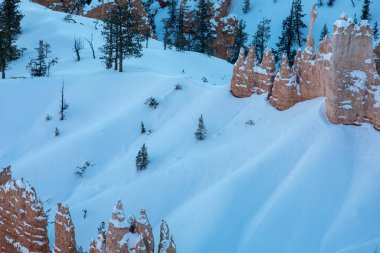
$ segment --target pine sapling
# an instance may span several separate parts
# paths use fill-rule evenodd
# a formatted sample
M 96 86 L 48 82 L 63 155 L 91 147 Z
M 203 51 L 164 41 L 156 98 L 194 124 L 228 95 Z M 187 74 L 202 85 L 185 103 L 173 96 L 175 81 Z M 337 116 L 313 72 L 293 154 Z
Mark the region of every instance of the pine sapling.
M 145 144 L 143 144 L 143 145 L 139 151 L 136 157 L 136 169 L 138 170 L 142 170 L 146 169 L 149 163 L 150 162 L 148 153 Z
M 145 134 L 146 130 L 143 122 L 141 122 L 141 127 L 140 128 L 141 134 Z
M 201 115 L 198 121 L 198 127 L 195 133 L 195 138 L 198 140 L 204 140 L 206 136 L 207 131 L 204 123 L 203 115 Z

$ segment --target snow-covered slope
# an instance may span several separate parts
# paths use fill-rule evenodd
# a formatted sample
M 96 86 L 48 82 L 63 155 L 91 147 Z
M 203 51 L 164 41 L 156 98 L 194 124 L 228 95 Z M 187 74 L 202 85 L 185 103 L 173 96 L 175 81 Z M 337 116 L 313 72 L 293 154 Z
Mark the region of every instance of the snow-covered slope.
M 72 46 L 75 36 L 89 37 L 93 33 L 96 47 L 101 45 L 100 30 L 94 30 L 93 20 L 76 16 L 77 24 L 70 24 L 63 21 L 64 14 L 50 11 L 28 1 L 23 0 L 21 9 L 25 16 L 19 45 L 28 48 L 24 57 L 12 65 L 8 76 L 28 76 L 25 66 L 29 58 L 35 56 L 34 48 L 40 38 L 51 44 L 52 55 L 59 57 L 59 64 L 53 67 L 51 78 L 6 79 L 0 81 L 0 167 L 11 164 L 16 178 L 24 177 L 36 188 L 46 207 L 55 209 L 56 202 L 69 203 L 76 227 L 77 243 L 87 248 L 91 238 L 95 237 L 100 222 L 109 220 L 113 206 L 119 198 L 123 201 L 127 213 L 137 214 L 140 208 L 146 208 L 157 238 L 161 218 L 167 219 L 179 251 L 185 253 L 222 252 L 248 253 L 253 252 L 324 252 L 372 252 L 380 242 L 380 185 L 379 154 L 380 133 L 369 126 L 355 127 L 329 124 L 324 115 L 324 98 L 299 104 L 287 111 L 281 112 L 274 109 L 265 100 L 265 96 L 254 96 L 248 99 L 236 99 L 229 94 L 232 66 L 224 61 L 194 53 L 182 53 L 170 50 L 164 51 L 161 43 L 152 40 L 141 59 L 126 60 L 125 73 L 106 70 L 99 59 L 93 60 L 88 45 L 83 52 L 81 62 L 75 62 Z M 152 161 L 146 171 L 135 172 L 135 155 L 144 142 L 147 146 Z M 65 121 L 58 121 L 59 96 L 64 78 L 66 100 L 70 106 Z M 195 141 L 194 136 L 198 118 L 203 113 L 208 132 L 207 139 L 202 142 Z M 89 168 L 83 178 L 75 177 L 74 172 L 87 161 L 96 165 Z M 155 111 L 143 104 L 151 95 L 161 103 Z M 140 135 L 140 121 L 153 132 L 149 135 Z M 55 126 L 60 129 L 60 137 L 54 137 Z M 53 120 L 45 121 L 45 114 L 53 114 Z M 183 90 L 174 90 L 174 84 L 182 84 Z M 54 231 L 51 225 L 48 230 L 52 241 Z M 83 218 L 83 209 L 87 209 L 87 219 Z M 249 120 L 255 121 L 255 125 L 246 125 Z

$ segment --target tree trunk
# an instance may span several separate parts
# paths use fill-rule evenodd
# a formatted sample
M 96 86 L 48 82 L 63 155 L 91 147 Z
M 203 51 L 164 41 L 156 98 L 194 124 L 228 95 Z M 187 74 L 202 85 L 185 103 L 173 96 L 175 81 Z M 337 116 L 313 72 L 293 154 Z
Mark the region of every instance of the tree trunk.
M 120 46 L 120 50 L 119 65 L 119 72 L 123 72 L 123 50 L 122 46 Z
M 5 67 L 3 66 L 1 67 L 2 71 L 2 79 L 5 79 Z
M 118 51 L 116 47 L 115 54 L 115 66 L 114 70 L 118 70 Z

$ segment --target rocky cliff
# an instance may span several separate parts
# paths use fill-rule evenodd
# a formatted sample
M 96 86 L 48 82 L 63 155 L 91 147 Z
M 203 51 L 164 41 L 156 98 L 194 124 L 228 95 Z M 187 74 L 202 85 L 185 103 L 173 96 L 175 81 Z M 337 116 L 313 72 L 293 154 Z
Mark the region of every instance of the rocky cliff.
M 75 229 L 75 228 L 71 218 L 69 207 L 58 203 L 58 210 L 55 216 L 55 236 L 54 253 L 76 253 Z
M 9 253 L 29 252 L 42 253 L 48 253 L 50 252 L 46 226 L 47 226 L 47 221 L 41 201 L 39 200 L 35 191 L 28 183 L 22 179 L 17 181 L 12 178 L 10 167 L 3 170 L 0 174 L 0 252 Z
M 333 34 L 331 44 L 332 49 L 331 64 L 326 92 L 326 112 L 327 116 L 331 122 L 339 124 L 352 124 L 357 125 L 363 123 L 372 123 L 376 128 L 380 129 L 380 100 L 378 87 L 380 84 L 380 78 L 377 72 L 373 56 L 372 44 L 373 42 L 371 28 L 367 21 L 361 21 L 358 25 L 344 15 L 343 15 L 334 25 Z

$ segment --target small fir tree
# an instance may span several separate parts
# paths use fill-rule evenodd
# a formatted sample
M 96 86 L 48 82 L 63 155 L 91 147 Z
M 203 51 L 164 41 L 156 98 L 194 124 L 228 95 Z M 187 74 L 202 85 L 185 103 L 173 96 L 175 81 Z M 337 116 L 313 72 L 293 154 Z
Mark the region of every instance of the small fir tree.
M 242 12 L 246 14 L 247 13 L 251 10 L 250 0 L 244 0 L 243 5 Z
M 259 60 L 261 63 L 266 48 L 269 41 L 271 37 L 271 20 L 266 18 L 262 18 L 264 19 L 259 22 L 257 29 L 253 37 L 253 41 L 252 44 L 253 44 Z
M 276 52 L 276 58 L 277 60 L 281 58 L 284 53 L 287 57 L 291 65 L 293 63 L 296 52 L 293 48 L 294 36 L 295 38 L 292 19 L 293 13 L 293 8 L 292 6 L 290 15 L 283 21 L 282 26 L 282 33 L 280 37 L 279 38 L 279 42 L 276 44 L 278 48 Z
M 39 41 L 39 45 L 36 49 L 37 53 L 37 58 L 32 58 L 29 62 L 26 68 L 30 72 L 31 76 L 36 77 L 49 76 L 50 68 L 52 66 L 58 63 L 58 58 L 53 58 L 52 60 L 48 60 L 48 55 L 51 51 L 50 50 L 50 45 L 42 40 Z
M 327 3 L 328 6 L 332 7 L 334 5 L 335 1 L 336 0 L 328 0 Z
M 228 60 L 231 63 L 235 63 L 239 55 L 240 49 L 245 46 L 246 40 L 247 42 L 248 35 L 245 31 L 246 25 L 244 20 L 240 20 L 238 24 L 238 29 L 237 27 L 236 35 L 234 43 L 232 47 L 232 51 L 230 56 Z
M 198 127 L 195 133 L 195 138 L 198 140 L 204 140 L 206 136 L 207 131 L 204 123 L 203 115 L 201 115 L 198 121 Z
M 146 146 L 143 143 L 143 145 L 139 151 L 136 157 L 136 169 L 138 170 L 142 170 L 146 169 L 150 161 L 149 158 Z
M 177 50 L 180 51 L 184 51 L 188 44 L 188 42 L 185 36 L 184 27 L 184 13 L 183 8 L 185 8 L 181 6 L 179 10 L 179 12 L 177 16 L 176 24 L 175 39 L 174 44 Z
M 326 24 L 324 24 L 324 25 L 321 32 L 320 36 L 319 41 L 322 41 L 325 37 L 329 33 L 328 28 Z
M 143 122 L 141 122 L 140 130 L 141 134 L 145 134 L 146 130 Z
M 301 0 L 293 0 L 293 11 L 292 20 L 294 32 L 294 40 L 298 45 L 300 48 L 304 42 L 307 40 L 304 37 L 303 32 L 302 30 L 307 27 L 305 23 L 304 23 L 302 19 L 306 14 L 303 13 L 303 9 L 302 2 Z
M 361 20 L 370 20 L 371 16 L 370 11 L 370 7 L 371 1 L 369 0 L 364 0 L 362 8 Z
M 65 112 L 69 107 L 69 106 L 66 102 L 64 96 L 64 84 L 63 82 L 61 89 L 61 93 L 59 109 L 59 118 L 61 121 L 65 119 L 66 118 L 65 113 Z

